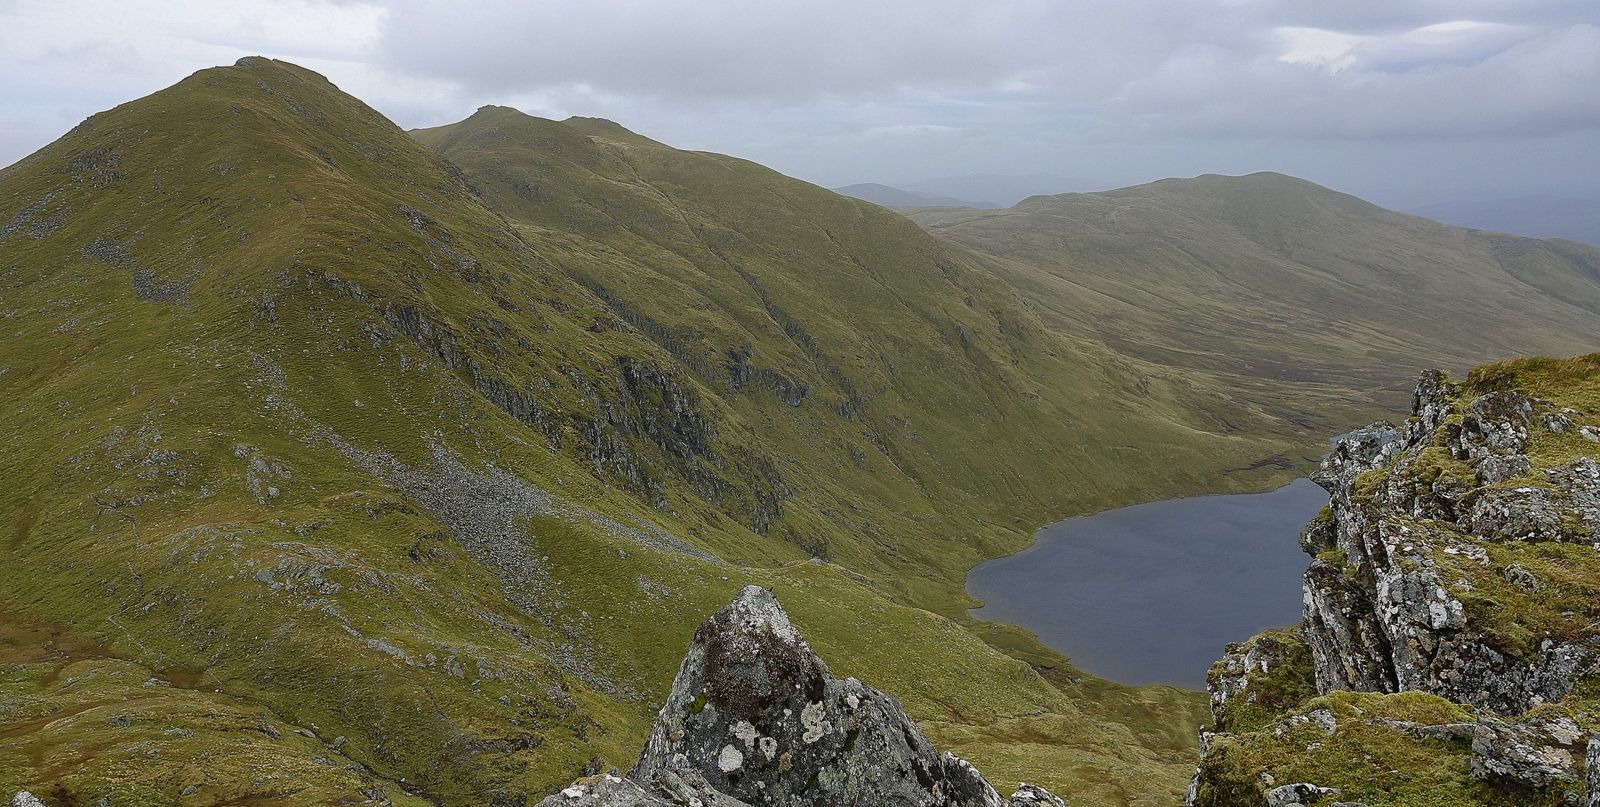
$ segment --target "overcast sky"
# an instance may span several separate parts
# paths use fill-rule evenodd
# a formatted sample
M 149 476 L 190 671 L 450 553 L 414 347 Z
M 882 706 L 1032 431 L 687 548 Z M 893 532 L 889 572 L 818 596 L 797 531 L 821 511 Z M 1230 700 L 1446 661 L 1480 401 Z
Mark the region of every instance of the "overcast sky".
M 738 154 L 824 186 L 869 181 L 933 187 L 969 198 L 1108 187 L 1207 172 L 1285 171 L 1402 208 L 1461 196 L 1600 195 L 1600 2 L 1589 0 L 675 0 L 389 2 L 130 0 L 0 0 L 0 165 L 13 162 L 98 110 L 159 89 L 198 69 L 259 53 L 314 68 L 407 128 L 452 122 L 491 102 L 550 117 L 600 115 L 672 145 Z

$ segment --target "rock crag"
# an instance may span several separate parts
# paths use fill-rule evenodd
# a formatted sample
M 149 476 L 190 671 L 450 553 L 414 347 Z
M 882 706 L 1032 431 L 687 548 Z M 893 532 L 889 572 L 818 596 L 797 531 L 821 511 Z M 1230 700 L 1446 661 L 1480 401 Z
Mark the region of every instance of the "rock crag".
M 752 585 L 699 627 L 639 760 L 629 776 L 605 775 L 580 780 L 541 803 L 541 807 L 664 807 L 668 805 L 703 805 L 707 807 L 831 807 L 835 805 L 900 805 L 907 807 L 1065 807 L 1065 802 L 1040 787 L 1022 784 L 1009 800 L 1003 798 L 969 762 L 935 749 L 894 698 L 853 678 L 836 679 L 795 628 L 771 592 Z
M 1191 805 L 1334 804 L 1410 804 L 1600 805 L 1595 732 L 1600 730 L 1600 698 L 1592 693 L 1600 661 L 1600 401 L 1600 355 L 1567 360 L 1533 359 L 1480 368 L 1458 383 L 1435 371 L 1424 373 L 1414 393 L 1411 415 L 1403 425 L 1377 424 L 1337 437 L 1313 480 L 1330 492 L 1330 505 L 1303 530 L 1299 544 L 1312 558 L 1305 577 L 1302 624 L 1231 646 L 1209 675 L 1215 731 L 1203 736 L 1203 757 L 1188 799 Z

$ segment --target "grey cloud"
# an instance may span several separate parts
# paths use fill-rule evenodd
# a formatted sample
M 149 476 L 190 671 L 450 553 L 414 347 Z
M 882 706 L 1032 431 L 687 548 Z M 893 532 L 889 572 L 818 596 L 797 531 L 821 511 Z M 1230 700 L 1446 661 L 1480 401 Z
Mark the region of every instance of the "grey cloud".
M 1319 64 L 1286 64 L 1275 60 L 1239 58 L 1209 50 L 1176 55 L 1153 74 L 1131 86 L 1120 113 L 1155 132 L 1217 137 L 1258 136 L 1334 138 L 1456 138 L 1486 136 L 1541 136 L 1600 127 L 1600 53 L 1600 26 L 1577 25 L 1533 35 L 1467 64 L 1448 61 L 1406 65 L 1405 69 L 1383 69 L 1398 58 L 1386 53 L 1377 65 L 1366 64 L 1359 45 L 1352 52 L 1350 65 L 1338 70 Z M 1100 135 L 1115 138 L 1126 133 L 1113 130 Z
M 966 0 L 888 0 L 872 3 L 832 0 L 762 3 L 733 0 L 657 3 L 604 0 L 583 3 L 531 4 L 498 0 L 461 7 L 430 3 L 392 3 L 384 25 L 382 58 L 398 68 L 451 78 L 469 86 L 497 92 L 580 84 L 604 93 L 683 97 L 798 98 L 938 86 L 982 87 L 1052 58 L 1044 32 L 1063 23 L 1055 2 L 1034 0 L 995 3 Z M 1032 36 L 1018 39 L 1017 33 L 1032 28 Z
M 1582 87 L 1600 77 L 1595 63 L 1594 3 L 1473 0 L 1313 4 L 1290 0 L 1161 3 L 1147 0 L 1113 4 L 1084 2 L 933 0 L 742 2 L 526 4 L 500 1 L 459 9 L 428 3 L 390 4 L 377 57 L 397 71 L 446 79 L 479 94 L 560 98 L 562 107 L 597 105 L 623 109 L 668 100 L 704 105 L 734 102 L 804 107 L 840 97 L 863 105 L 855 114 L 921 107 L 918 120 L 861 120 L 861 128 L 971 126 L 970 119 L 1049 123 L 1068 107 L 1094 117 L 1094 137 L 1143 137 L 1163 133 L 1202 133 L 1208 136 L 1441 137 L 1523 134 L 1595 126 L 1598 94 Z M 1354 41 L 1337 66 L 1285 62 L 1286 28 Z
M 1168 174 L 1275 169 L 1381 193 L 1437 185 L 1467 170 L 1482 187 L 1539 191 L 1555 183 L 1600 184 L 1600 4 L 1589 0 L 1049 0 L 605 0 L 447 4 L 409 0 L 245 0 L 225 5 L 181 0 L 0 0 L 0 68 L 10 80 L 0 92 L 0 162 L 9 162 L 100 108 L 158 89 L 194 70 L 256 51 L 302 62 L 407 126 L 449 123 L 485 103 L 505 103 L 545 116 L 602 115 L 675 145 L 731 152 L 825 184 L 987 174 L 1069 177 L 1083 186 L 1137 182 Z

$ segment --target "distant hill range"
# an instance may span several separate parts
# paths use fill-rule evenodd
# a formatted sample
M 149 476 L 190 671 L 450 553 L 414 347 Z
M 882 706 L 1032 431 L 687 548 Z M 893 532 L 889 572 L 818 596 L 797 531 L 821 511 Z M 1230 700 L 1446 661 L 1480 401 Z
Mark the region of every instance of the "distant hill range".
M 1410 212 L 1456 226 L 1510 233 L 1534 238 L 1562 238 L 1600 246 L 1600 198 L 1540 195 L 1501 199 L 1447 201 L 1415 208 Z
M 950 208 L 994 209 L 1000 206 L 990 202 L 977 202 L 936 194 L 904 189 L 876 183 L 859 183 L 832 189 L 838 193 L 887 207 L 899 209 Z
M 1422 355 L 1450 367 L 1469 367 L 1472 357 L 1571 352 L 1574 323 L 1600 323 L 1600 250 L 1576 243 L 1457 228 L 1384 208 L 1295 177 L 1265 172 L 1242 176 L 1203 175 L 1102 192 L 1031 197 L 1005 210 L 922 210 L 908 214 L 931 232 L 992 259 L 988 265 L 1032 300 L 1046 321 L 1064 332 L 1087 332 L 1125 353 L 1167 366 L 1201 369 L 1234 377 L 1235 388 L 1292 383 L 1296 391 L 1285 403 L 1299 410 L 1330 383 L 1337 398 L 1374 395 L 1373 381 L 1389 386 L 1399 404 Z

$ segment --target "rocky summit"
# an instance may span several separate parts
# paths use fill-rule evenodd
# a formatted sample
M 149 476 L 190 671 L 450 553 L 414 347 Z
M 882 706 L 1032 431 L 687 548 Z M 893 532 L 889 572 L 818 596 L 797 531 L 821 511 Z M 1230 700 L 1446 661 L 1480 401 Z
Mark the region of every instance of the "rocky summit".
M 1480 368 L 1459 382 L 1429 371 L 1416 387 L 1410 418 L 1402 425 L 1381 423 L 1337 437 L 1314 479 L 1330 492 L 1330 504 L 1304 530 L 1300 545 L 1313 558 L 1304 576 L 1304 618 L 1298 628 L 1265 633 L 1230 648 L 1209 674 L 1214 731 L 1203 736 L 1203 756 L 1188 798 L 1191 806 L 1353 804 L 1600 805 L 1600 704 L 1595 685 L 1600 663 L 1600 441 L 1600 355 L 1567 360 L 1528 359 Z
M 751 585 L 699 627 L 636 766 L 626 778 L 609 774 L 582 779 L 543 801 L 540 807 L 648 807 L 673 805 L 806 807 L 832 805 L 903 805 L 909 807 L 1065 807 L 1065 802 L 1042 788 L 1023 783 L 1007 802 L 965 759 L 936 750 L 894 698 L 853 678 L 836 679 L 793 625 L 771 591 Z

